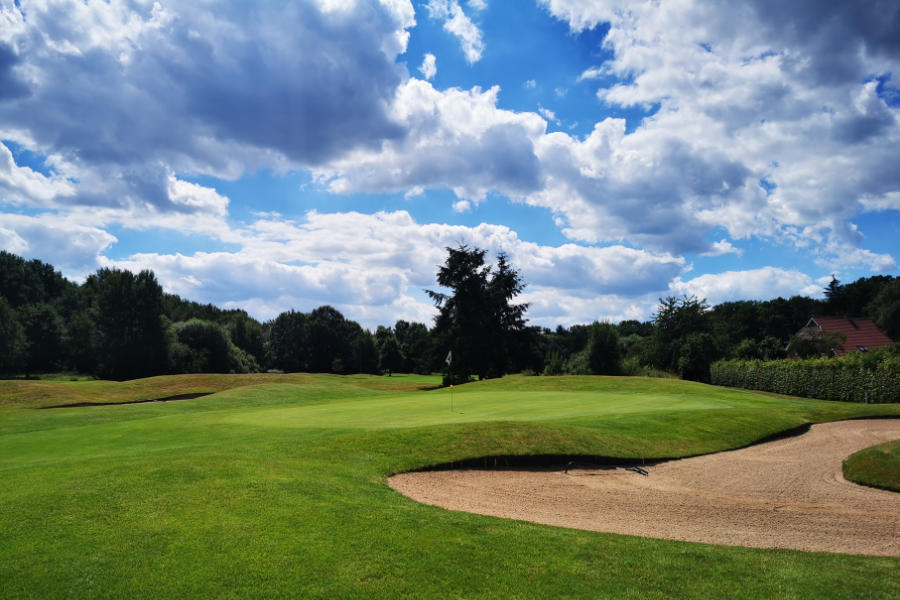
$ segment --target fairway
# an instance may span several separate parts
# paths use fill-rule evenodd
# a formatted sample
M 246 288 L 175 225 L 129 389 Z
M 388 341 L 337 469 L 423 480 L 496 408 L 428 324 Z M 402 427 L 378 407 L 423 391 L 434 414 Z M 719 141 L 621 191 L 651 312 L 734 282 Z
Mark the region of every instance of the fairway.
M 133 382 L 0 382 L 0 598 L 270 597 L 468 597 L 767 598 L 774 597 L 891 598 L 900 595 L 900 559 L 718 546 L 580 531 L 445 510 L 412 501 L 387 487 L 387 476 L 425 466 L 488 456 L 585 455 L 630 458 L 683 457 L 742 447 L 773 434 L 809 423 L 878 415 L 900 416 L 900 405 L 864 405 L 785 398 L 671 380 L 588 377 L 512 377 L 455 387 L 451 412 L 448 389 L 434 389 L 435 377 L 223 376 L 166 376 Z M 123 402 L 202 392 L 212 395 L 170 402 L 37 410 L 37 406 L 93 401 Z

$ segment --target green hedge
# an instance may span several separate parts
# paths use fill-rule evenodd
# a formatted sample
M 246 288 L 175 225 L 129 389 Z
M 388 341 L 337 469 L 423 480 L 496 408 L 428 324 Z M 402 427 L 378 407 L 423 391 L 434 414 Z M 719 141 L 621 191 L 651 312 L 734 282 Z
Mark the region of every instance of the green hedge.
M 828 400 L 876 403 L 900 402 L 900 357 L 889 351 L 869 354 L 855 353 L 838 358 L 794 359 L 769 361 L 747 360 L 727 360 L 714 363 L 711 367 L 711 383 L 717 385 L 764 391 L 796 396 Z

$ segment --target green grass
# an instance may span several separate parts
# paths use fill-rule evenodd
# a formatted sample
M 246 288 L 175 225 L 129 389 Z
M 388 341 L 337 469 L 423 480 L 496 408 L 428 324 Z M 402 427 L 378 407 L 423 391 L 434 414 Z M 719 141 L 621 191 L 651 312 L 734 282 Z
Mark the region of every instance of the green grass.
M 871 415 L 900 415 L 900 405 L 861 405 L 788 398 L 661 379 L 586 377 L 514 377 L 456 386 L 451 413 L 448 389 L 431 390 L 437 378 L 302 375 L 156 377 L 132 382 L 0 381 L 0 598 L 256 598 L 260 597 L 561 598 L 897 598 L 899 559 L 723 547 L 578 531 L 448 511 L 415 503 L 385 486 L 387 475 L 412 468 L 487 455 L 578 454 L 630 457 L 684 456 L 738 447 L 800 424 Z M 123 402 L 204 391 L 214 395 L 178 402 L 36 410 L 40 406 L 77 402 Z
M 900 439 L 868 448 L 853 454 L 843 462 L 843 475 L 849 480 L 868 486 L 900 492 Z

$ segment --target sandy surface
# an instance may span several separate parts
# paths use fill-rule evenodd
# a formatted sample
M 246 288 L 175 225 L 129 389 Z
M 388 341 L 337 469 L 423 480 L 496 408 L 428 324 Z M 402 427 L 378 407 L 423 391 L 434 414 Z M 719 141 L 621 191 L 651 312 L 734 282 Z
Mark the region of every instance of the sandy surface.
M 900 437 L 900 420 L 881 419 L 848 421 L 816 425 L 803 435 L 728 452 L 668 462 L 647 468 L 649 477 L 623 470 L 532 470 L 457 470 L 399 474 L 388 479 L 391 487 L 412 499 L 446 508 L 560 526 L 613 533 L 729 545 L 900 557 L 900 493 L 868 488 L 844 480 L 841 469 L 843 459 L 861 449 Z

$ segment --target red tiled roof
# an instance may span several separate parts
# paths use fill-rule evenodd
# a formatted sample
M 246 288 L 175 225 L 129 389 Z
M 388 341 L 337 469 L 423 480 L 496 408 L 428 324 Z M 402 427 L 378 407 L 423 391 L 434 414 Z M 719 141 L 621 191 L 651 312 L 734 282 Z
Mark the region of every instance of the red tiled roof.
M 840 354 L 857 351 L 863 348 L 870 350 L 893 344 L 892 340 L 877 328 L 871 320 L 862 318 L 838 317 L 814 317 L 810 320 L 825 332 L 838 333 L 845 335 L 847 340 L 843 343 L 844 351 L 837 354 Z

